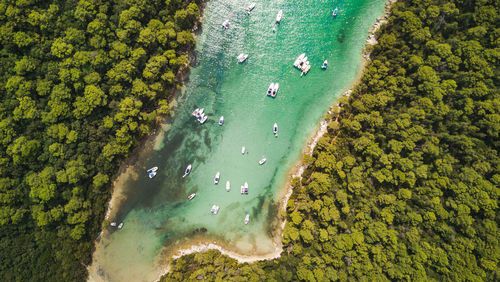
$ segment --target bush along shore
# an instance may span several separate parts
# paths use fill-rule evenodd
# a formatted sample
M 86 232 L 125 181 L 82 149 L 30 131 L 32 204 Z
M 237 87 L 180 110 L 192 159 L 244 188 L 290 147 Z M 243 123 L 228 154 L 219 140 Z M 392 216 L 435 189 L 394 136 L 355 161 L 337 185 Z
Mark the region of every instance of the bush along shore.
M 189 68 L 188 55 L 196 42 L 191 30 L 200 22 L 200 1 L 87 0 L 55 1 L 12 1 L 0 0 L 0 35 L 1 39 L 0 68 L 0 109 L 0 275 L 3 281 L 81 281 L 87 278 L 86 266 L 90 263 L 93 244 L 100 231 L 111 189 L 110 183 L 120 164 L 154 127 L 161 116 L 169 112 L 169 101 L 176 89 L 180 88 L 182 73 Z
M 283 234 L 283 252 L 278 259 L 249 263 L 239 263 L 215 250 L 188 255 L 171 261 L 170 271 L 160 281 L 202 280 L 231 281 L 251 280 L 284 281 L 294 280 L 321 281 L 339 280 L 366 281 L 400 280 L 495 281 L 500 279 L 498 265 L 500 253 L 497 209 L 500 181 L 499 134 L 500 128 L 498 76 L 499 48 L 499 1 L 430 1 L 399 1 L 392 5 L 390 16 L 377 33 L 378 44 L 370 47 L 371 56 L 359 83 L 350 94 L 339 99 L 339 107 L 330 113 L 328 131 L 319 141 L 312 154 L 304 158 L 305 170 L 302 176 L 292 179 L 293 192 L 286 206 L 287 221 Z

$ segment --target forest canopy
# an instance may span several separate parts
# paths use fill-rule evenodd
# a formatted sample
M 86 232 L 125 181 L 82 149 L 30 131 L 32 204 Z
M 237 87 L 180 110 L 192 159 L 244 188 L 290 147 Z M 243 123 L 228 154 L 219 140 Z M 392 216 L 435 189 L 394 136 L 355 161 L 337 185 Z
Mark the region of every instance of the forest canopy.
M 240 264 L 217 251 L 187 255 L 171 262 L 171 272 L 162 277 L 162 281 L 204 280 L 211 281 L 337 281 L 500 281 L 499 257 L 498 198 L 500 191 L 500 108 L 499 75 L 500 43 L 499 20 L 500 2 L 491 0 L 474 1 L 402 0 L 393 4 L 388 21 L 377 33 L 379 43 L 370 47 L 371 55 L 360 82 L 349 97 L 343 96 L 329 117 L 328 132 L 320 139 L 312 155 L 304 157 L 304 163 L 308 166 L 302 177 L 293 179 L 293 193 L 286 207 L 286 224 L 283 237 L 283 251 L 280 257 L 274 260 Z
M 131 151 L 156 125 L 157 117 L 169 113 L 168 101 L 181 82 L 180 75 L 189 67 L 188 53 L 194 45 L 195 39 L 191 31 L 199 23 L 201 1 L 159 0 L 89 0 L 51 1 L 29 0 L 24 1 L 0 0 L 0 262 L 0 277 L 5 281 L 82 281 L 88 276 L 85 266 L 90 263 L 93 243 L 100 231 L 110 193 L 110 183 L 120 163 Z

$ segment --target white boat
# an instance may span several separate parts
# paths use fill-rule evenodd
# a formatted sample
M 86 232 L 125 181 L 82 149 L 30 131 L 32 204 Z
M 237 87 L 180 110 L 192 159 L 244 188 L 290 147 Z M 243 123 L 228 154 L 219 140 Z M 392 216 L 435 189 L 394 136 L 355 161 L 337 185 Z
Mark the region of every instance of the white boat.
M 203 115 L 204 113 L 204 108 L 201 108 L 199 111 L 199 115 Z
M 111 222 L 110 225 L 111 226 L 115 227 L 116 225 L 117 227 L 117 223 L 115 222 Z
M 147 170 L 148 173 L 152 172 L 156 172 L 158 169 L 158 167 L 156 166 L 154 167 L 153 167 Z
M 261 165 L 265 163 L 267 159 L 266 158 L 263 158 L 259 161 L 259 165 Z
M 250 215 L 248 214 L 246 214 L 244 222 L 246 223 L 244 224 L 248 224 L 250 217 Z
M 226 191 L 229 192 L 230 190 L 230 181 L 226 181 Z
M 274 88 L 274 83 L 271 83 L 267 91 L 267 95 L 270 96 L 271 96 L 272 92 Z
M 321 67 L 322 69 L 326 69 L 328 64 L 327 60 L 325 60 L 322 65 Z
M 200 110 L 201 109 L 197 108 L 193 111 L 192 115 L 196 117 L 200 114 L 199 113 Z
M 271 96 L 274 98 L 275 97 L 276 97 L 279 87 L 279 83 L 275 83 L 273 88 Z
M 123 222 L 119 224 L 117 228 L 120 229 L 122 228 L 124 224 L 123 223 Z
M 192 166 L 193 165 L 189 164 L 186 169 L 185 171 L 185 175 L 184 173 L 183 178 L 190 174 Z
M 311 65 L 307 64 L 303 69 L 302 74 L 301 72 L 301 76 L 305 74 L 307 74 L 311 67 Z
M 243 63 L 248 58 L 248 54 L 240 53 L 242 54 L 238 55 L 237 59 L 238 61 L 238 63 Z
M 219 120 L 219 125 L 222 126 L 224 121 L 224 117 L 222 115 Z
M 218 184 L 220 179 L 220 172 L 217 172 L 215 177 L 214 180 L 214 184 Z
M 246 11 L 249 15 L 254 8 L 255 8 L 256 4 L 257 3 L 252 3 L 247 7 Z
M 295 67 L 299 67 L 300 62 L 301 63 L 305 56 L 305 53 L 303 53 L 295 60 L 294 65 Z
M 208 117 L 208 116 L 203 115 L 203 116 L 199 122 L 201 123 L 199 124 L 204 124 L 206 121 Z
M 336 17 L 338 13 L 338 8 L 335 8 L 332 14 L 335 18 Z
M 152 171 L 148 173 L 149 178 L 151 179 L 155 177 L 157 173 L 157 171 Z
M 241 153 L 244 154 L 245 154 L 246 150 L 245 146 L 243 146 L 241 150 Z
M 220 207 L 214 204 L 211 209 L 210 212 L 214 214 L 217 214 L 219 210 Z
M 281 22 L 283 11 L 281 10 L 280 9 L 276 17 L 276 23 L 280 24 L 279 23 Z
M 197 194 L 193 193 L 188 196 L 188 200 L 192 200 L 196 195 Z
M 226 29 L 228 29 L 230 27 L 230 23 L 229 20 L 226 20 L 222 23 L 222 27 Z
M 273 133 L 275 134 L 276 137 L 278 134 L 278 127 L 277 123 L 274 123 L 273 129 Z
M 245 185 L 241 185 L 240 189 L 240 193 L 243 194 L 248 194 L 248 183 L 245 183 Z

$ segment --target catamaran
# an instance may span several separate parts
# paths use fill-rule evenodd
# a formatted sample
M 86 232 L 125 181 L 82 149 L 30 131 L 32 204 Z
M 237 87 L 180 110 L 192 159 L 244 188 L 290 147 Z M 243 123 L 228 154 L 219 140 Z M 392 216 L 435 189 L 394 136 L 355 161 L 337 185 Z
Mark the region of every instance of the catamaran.
M 277 94 L 279 87 L 279 83 L 275 83 L 271 94 L 271 97 L 275 98 Z
M 193 193 L 188 196 L 188 200 L 192 200 L 196 195 L 197 194 Z
M 237 59 L 238 61 L 238 63 L 243 63 L 248 58 L 248 54 L 240 53 L 242 54 L 238 55 Z
M 214 184 L 218 184 L 220 179 L 220 172 L 217 172 L 215 177 L 214 180 Z
M 185 171 L 185 175 L 184 173 L 183 178 L 190 174 L 192 166 L 193 165 L 189 164 L 186 169 Z
M 276 17 L 276 23 L 278 24 L 280 23 L 282 18 L 283 12 L 284 11 L 280 10 L 279 11 Z
M 226 20 L 222 23 L 222 27 L 226 29 L 228 29 L 230 27 L 230 23 L 229 20 Z
M 224 117 L 222 115 L 219 120 L 219 125 L 222 126 L 224 121 Z
M 230 181 L 226 181 L 226 191 L 229 192 L 230 190 Z
M 211 209 L 210 212 L 216 215 L 218 212 L 220 207 L 214 204 Z
M 328 64 L 327 60 L 325 60 L 322 65 L 321 67 L 322 69 L 326 69 Z
M 275 84 L 273 83 L 271 83 L 267 91 L 267 95 L 270 96 L 272 95 L 272 92 L 275 86 Z
M 274 135 L 277 136 L 278 136 L 278 127 L 277 123 L 274 123 L 273 130 Z
M 248 224 L 250 217 L 250 215 L 248 214 L 246 214 L 244 222 L 246 223 L 244 224 Z
M 265 163 L 267 159 L 266 158 L 263 158 L 259 161 L 259 165 L 261 165 Z
M 257 3 L 251 3 L 247 8 L 246 10 L 247 14 L 250 14 L 253 9 L 255 8 L 256 4 Z

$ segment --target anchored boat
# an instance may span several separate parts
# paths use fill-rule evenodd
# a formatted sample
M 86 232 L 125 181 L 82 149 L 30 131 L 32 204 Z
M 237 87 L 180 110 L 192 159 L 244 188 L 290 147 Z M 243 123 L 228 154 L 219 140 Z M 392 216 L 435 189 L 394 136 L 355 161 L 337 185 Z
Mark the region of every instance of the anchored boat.
M 279 87 L 279 83 L 275 83 L 271 94 L 271 97 L 275 98 L 277 94 Z
M 230 190 L 230 181 L 227 181 L 226 184 L 226 191 L 229 192 Z
M 274 135 L 277 136 L 278 136 L 278 127 L 277 123 L 274 123 L 273 130 Z
M 220 179 L 220 172 L 217 172 L 215 177 L 214 180 L 214 184 L 218 184 Z
M 192 166 L 193 165 L 189 164 L 186 169 L 185 171 L 185 175 L 184 173 L 183 178 L 190 174 Z
M 273 90 L 275 86 L 275 84 L 273 83 L 271 83 L 267 91 L 267 95 L 270 96 L 272 95 Z
M 157 173 L 158 167 L 154 167 L 147 170 L 147 171 L 149 178 L 151 178 L 155 177 Z
M 248 214 L 246 214 L 244 222 L 246 223 L 244 224 L 248 224 L 250 217 L 250 215 Z
M 219 120 L 219 125 L 222 126 L 224 121 L 224 117 L 222 115 Z
M 261 165 L 265 163 L 267 159 L 266 158 L 263 158 L 259 161 L 259 165 Z
M 279 11 L 276 17 L 276 23 L 278 24 L 280 23 L 282 18 L 283 12 L 284 11 L 280 10 Z
M 123 227 L 124 223 L 123 222 L 119 224 L 117 228 L 120 229 Z
M 335 8 L 332 14 L 334 18 L 335 17 L 336 17 L 338 13 L 338 8 Z
M 211 209 L 210 212 L 216 215 L 218 212 L 220 207 L 219 206 L 214 204 Z
M 192 200 L 196 195 L 197 194 L 193 193 L 188 196 L 188 200 Z
M 244 154 L 245 154 L 246 150 L 245 146 L 243 146 L 241 150 L 241 153 Z
M 237 58 L 238 62 L 238 63 L 242 63 L 245 62 L 248 57 L 248 54 L 241 53 L 240 56 L 239 54 Z
M 222 26 L 224 29 L 228 29 L 230 27 L 230 23 L 229 20 L 226 19 L 222 24 Z
M 325 60 L 322 65 L 321 67 L 322 69 L 326 69 L 328 64 L 327 60 Z

